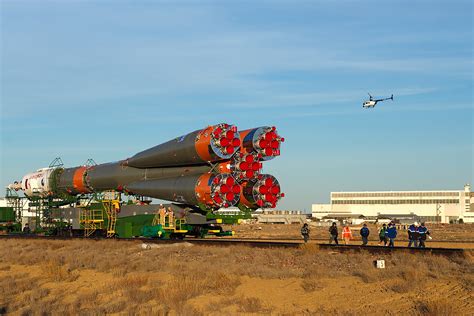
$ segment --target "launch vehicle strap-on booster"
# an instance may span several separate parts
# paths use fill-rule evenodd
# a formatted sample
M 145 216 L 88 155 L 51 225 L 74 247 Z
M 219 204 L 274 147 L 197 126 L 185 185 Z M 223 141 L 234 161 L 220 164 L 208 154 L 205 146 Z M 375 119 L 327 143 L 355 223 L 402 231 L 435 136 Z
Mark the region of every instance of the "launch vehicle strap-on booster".
M 23 191 L 27 197 L 40 197 L 87 194 L 109 190 L 113 190 L 171 201 L 190 206 L 211 209 L 234 206 L 239 204 L 252 209 L 263 207 L 275 207 L 279 199 L 284 196 L 275 177 L 262 173 L 263 162 L 280 155 L 280 146 L 284 139 L 278 135 L 275 127 L 259 127 L 238 132 L 235 126 L 223 123 L 192 132 L 138 153 L 131 157 L 120 161 L 90 166 L 80 166 L 71 168 L 53 167 L 40 169 L 23 177 L 21 181 L 10 184 L 9 188 Z

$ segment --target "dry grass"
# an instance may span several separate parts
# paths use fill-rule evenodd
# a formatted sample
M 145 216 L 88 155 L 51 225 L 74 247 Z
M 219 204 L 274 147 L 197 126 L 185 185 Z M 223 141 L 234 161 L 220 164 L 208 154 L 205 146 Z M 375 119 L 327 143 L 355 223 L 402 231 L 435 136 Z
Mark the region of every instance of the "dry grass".
M 399 293 L 406 293 L 412 290 L 413 284 L 409 282 L 407 282 L 401 279 L 395 279 L 390 283 L 389 288 L 391 290 L 394 292 Z
M 367 253 L 336 253 L 320 250 L 310 243 L 298 249 L 256 249 L 242 246 L 234 247 L 196 246 L 192 247 L 143 250 L 138 243 L 131 242 L 79 240 L 67 241 L 25 240 L 2 240 L 0 250 L 0 309 L 10 313 L 34 315 L 39 314 L 115 314 L 164 315 L 168 314 L 189 315 L 206 315 L 210 313 L 264 313 L 283 314 L 265 299 L 265 292 L 258 296 L 242 293 L 241 286 L 245 285 L 242 276 L 264 280 L 296 280 L 301 295 L 314 295 L 330 290 L 335 279 L 353 278 L 356 286 L 385 287 L 392 295 L 405 295 L 401 301 L 408 301 L 415 313 L 435 315 L 447 311 L 449 315 L 453 310 L 441 300 L 419 301 L 419 289 L 409 284 L 420 284 L 428 279 L 436 281 L 457 280 L 461 290 L 469 293 L 473 290 L 474 276 L 472 256 L 448 258 L 438 256 L 395 253 L 383 256 L 386 262 L 386 269 L 374 269 L 373 261 L 381 258 Z M 302 306 L 298 314 L 319 314 L 351 312 L 349 308 L 333 308 L 320 305 L 311 309 Z M 193 303 L 206 296 L 212 298 L 211 302 L 198 306 Z
M 243 297 L 236 301 L 236 303 L 239 307 L 239 312 L 250 313 L 259 313 L 266 312 L 267 310 L 263 305 L 260 299 L 259 298 L 251 297 Z
M 52 261 L 48 261 L 44 266 L 43 271 L 45 276 L 54 282 L 68 282 L 75 281 L 79 277 L 79 273 L 77 271 L 73 271 L 69 268 L 63 264 Z
M 417 312 L 421 315 L 437 316 L 458 315 L 467 315 L 458 307 L 451 301 L 445 298 L 437 298 L 439 299 L 434 299 L 423 301 L 419 301 L 417 304 Z
M 302 280 L 301 286 L 305 292 L 313 292 L 321 289 L 325 287 L 322 285 L 320 280 L 313 278 L 306 278 Z
M 10 269 L 10 265 L 4 264 L 6 265 L 0 265 L 0 271 L 9 271 Z

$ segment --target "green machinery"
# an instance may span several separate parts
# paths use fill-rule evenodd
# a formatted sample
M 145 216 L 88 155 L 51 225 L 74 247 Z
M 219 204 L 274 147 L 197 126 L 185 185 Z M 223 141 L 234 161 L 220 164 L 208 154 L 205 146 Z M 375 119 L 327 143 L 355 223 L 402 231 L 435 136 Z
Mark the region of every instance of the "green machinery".
M 123 238 L 144 237 L 166 239 L 182 238 L 186 236 L 203 237 L 210 235 L 217 236 L 233 236 L 233 231 L 224 231 L 220 225 L 225 224 L 229 225 L 240 223 L 242 219 L 250 218 L 250 210 L 241 210 L 232 214 L 217 214 L 210 212 L 196 213 L 184 211 L 178 213 L 177 218 L 169 206 L 167 210 L 160 210 L 158 205 L 150 214 L 141 214 L 130 216 L 119 216 L 122 205 L 132 204 L 130 195 L 128 201 L 122 201 L 121 193 L 113 191 L 107 191 L 90 195 L 85 195 L 74 197 L 68 196 L 39 198 L 35 197 L 26 198 L 18 196 L 13 190 L 7 190 L 7 207 L 0 208 L 0 231 L 13 233 L 21 231 L 22 212 L 26 203 L 29 215 L 30 229 L 36 234 L 51 235 L 95 237 L 114 237 Z M 76 210 L 75 216 L 80 228 L 73 229 L 71 223 L 71 217 L 64 214 L 72 209 Z M 133 196 L 134 200 L 143 203 L 142 198 Z
M 15 211 L 13 207 L 8 206 L 6 207 L 0 207 L 0 234 L 11 233 L 13 232 L 17 232 L 21 231 L 21 224 L 17 221 L 16 220 L 16 215 Z
M 240 211 L 236 214 L 228 215 L 215 214 L 210 212 L 202 214 L 179 212 L 178 217 L 170 207 L 166 208 L 157 206 L 151 214 L 141 214 L 130 216 L 119 216 L 123 204 L 132 204 L 131 195 L 127 203 L 123 201 L 120 193 L 115 191 L 106 191 L 99 194 L 95 194 L 88 202 L 80 206 L 80 227 L 84 232 L 84 237 L 99 236 L 124 238 L 143 237 L 166 239 L 183 238 L 187 236 L 203 237 L 207 235 L 222 236 L 233 236 L 233 231 L 224 231 L 219 224 L 235 224 L 240 223 L 242 219 L 250 218 L 250 212 Z M 141 201 L 141 197 L 135 197 L 137 201 Z
M 21 223 L 22 213 L 23 207 L 26 202 L 24 198 L 19 196 L 16 191 L 7 188 L 6 194 L 5 199 L 6 197 L 7 207 L 0 207 L 0 233 L 4 234 L 7 233 L 16 233 L 21 231 Z
M 117 221 L 117 237 L 122 238 L 129 238 L 141 236 L 144 237 L 164 239 L 181 239 L 186 236 L 203 237 L 211 235 L 220 237 L 233 235 L 233 231 L 224 231 L 221 226 L 217 225 L 222 223 L 222 220 L 218 219 L 211 220 L 212 223 L 198 224 L 191 224 L 187 223 L 186 219 L 175 219 L 170 222 L 167 218 L 164 223 L 159 223 L 154 225 L 153 221 L 156 215 L 150 214 L 143 214 L 132 216 L 119 218 Z

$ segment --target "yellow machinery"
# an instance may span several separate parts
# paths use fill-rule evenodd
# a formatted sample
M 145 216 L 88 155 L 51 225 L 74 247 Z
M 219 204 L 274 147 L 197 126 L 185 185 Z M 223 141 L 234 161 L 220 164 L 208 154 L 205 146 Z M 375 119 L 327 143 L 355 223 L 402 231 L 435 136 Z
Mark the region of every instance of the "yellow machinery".
M 84 236 L 89 237 L 95 233 L 99 228 L 99 230 L 103 229 L 104 222 L 103 213 L 102 209 L 92 209 L 85 207 L 80 211 L 80 223 L 84 230 Z
M 120 210 L 120 193 L 113 191 L 104 192 L 99 205 L 91 204 L 91 199 L 85 205 L 81 206 L 80 219 L 80 224 L 84 231 L 84 237 L 90 237 L 98 230 L 104 230 L 104 212 L 107 216 L 107 223 L 106 232 L 107 237 L 111 237 L 115 236 L 116 230 L 117 215 Z
M 117 215 L 120 211 L 120 193 L 115 191 L 106 191 L 101 202 L 107 215 L 108 222 L 107 229 L 107 237 L 114 237 L 116 232 L 116 227 Z
M 152 226 L 161 225 L 162 229 L 167 231 L 169 234 L 175 233 L 179 233 L 183 234 L 188 232 L 188 230 L 181 227 L 186 223 L 185 219 L 176 219 L 173 211 L 170 206 L 167 211 L 167 209 L 161 205 L 155 214 L 152 222 Z

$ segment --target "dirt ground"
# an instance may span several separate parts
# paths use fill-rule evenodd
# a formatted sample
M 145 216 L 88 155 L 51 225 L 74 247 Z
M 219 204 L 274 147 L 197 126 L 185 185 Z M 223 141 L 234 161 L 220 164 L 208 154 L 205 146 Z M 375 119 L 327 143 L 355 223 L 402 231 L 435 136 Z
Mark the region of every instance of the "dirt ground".
M 11 240 L 0 240 L 0 312 L 17 315 L 71 314 L 206 315 L 270 314 L 275 315 L 343 315 L 378 314 L 397 315 L 403 313 L 415 315 L 474 315 L 472 295 L 474 288 L 474 257 L 470 251 L 463 257 L 457 256 L 448 258 L 440 256 L 398 253 L 376 257 L 367 253 L 350 254 L 321 250 L 311 244 L 295 249 L 260 249 L 241 246 L 194 246 L 187 244 L 154 246 L 150 249 L 143 249 L 141 242 L 105 240 L 98 241 L 88 240 Z M 372 265 L 375 259 L 385 259 L 386 269 L 377 269 Z
M 467 248 L 474 249 L 474 225 L 467 224 L 461 225 L 435 224 L 426 224 L 430 231 L 430 235 L 433 239 L 426 242 L 427 246 L 432 247 L 461 248 Z M 226 229 L 234 230 L 235 234 L 234 238 L 279 239 L 289 240 L 294 239 L 301 240 L 300 230 L 301 224 L 282 225 L 284 224 L 242 224 L 240 225 L 227 226 Z M 328 226 L 317 226 L 316 223 L 310 223 L 311 232 L 310 236 L 312 242 L 325 243 L 329 240 Z M 369 238 L 369 245 L 377 245 L 379 241 L 378 236 L 380 225 L 369 224 L 370 233 Z M 398 231 L 395 245 L 400 246 L 407 246 L 408 242 L 407 231 L 402 225 Z M 353 244 L 360 244 L 361 240 L 359 232 L 361 225 L 350 225 L 354 237 Z M 342 228 L 339 224 L 339 240 L 341 237 Z

